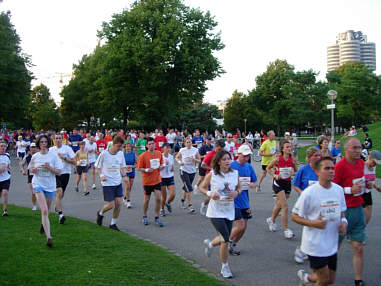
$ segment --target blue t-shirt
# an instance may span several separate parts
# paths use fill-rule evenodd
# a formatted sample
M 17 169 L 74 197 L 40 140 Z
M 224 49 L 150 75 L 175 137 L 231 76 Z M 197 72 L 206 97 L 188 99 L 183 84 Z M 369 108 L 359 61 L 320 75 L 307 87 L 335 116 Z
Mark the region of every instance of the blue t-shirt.
M 126 165 L 134 165 L 135 163 L 135 154 L 134 152 L 126 153 L 124 151 L 123 155 L 124 153 L 124 157 L 125 159 Z M 126 174 L 129 177 L 134 178 L 135 176 L 135 167 L 134 169 L 133 167 L 131 172 Z
M 238 171 L 238 172 L 239 177 L 250 177 L 250 182 L 256 182 L 257 178 L 255 172 L 253 168 L 250 164 L 246 163 L 243 165 L 239 164 L 238 161 L 233 161 L 231 164 L 231 168 Z M 234 200 L 235 209 L 236 208 L 241 209 L 246 209 L 250 208 L 248 190 L 242 190 L 241 194 L 238 195 Z M 242 187 L 242 182 L 241 185 Z
M 203 142 L 203 137 L 201 136 L 195 137 L 197 136 L 193 136 L 192 140 L 192 144 L 197 144 L 197 146 L 202 144 Z
M 331 150 L 331 155 L 332 157 L 336 157 L 337 155 L 341 153 L 341 148 L 337 149 L 335 148 L 337 147 L 333 147 Z
M 83 139 L 81 135 L 79 134 L 75 135 L 71 134 L 70 136 L 69 134 L 69 141 L 72 142 L 76 142 L 83 141 Z M 80 148 L 78 143 L 74 143 L 71 145 L 71 149 L 72 148 L 74 153 L 78 151 Z
M 209 146 L 205 144 L 203 145 L 199 148 L 199 154 L 202 156 L 206 155 L 206 154 L 214 149 L 212 145 Z
M 304 190 L 311 184 L 318 181 L 318 178 L 315 172 L 311 167 L 309 163 L 299 169 L 296 174 L 292 182 L 293 185 L 300 188 L 302 191 Z

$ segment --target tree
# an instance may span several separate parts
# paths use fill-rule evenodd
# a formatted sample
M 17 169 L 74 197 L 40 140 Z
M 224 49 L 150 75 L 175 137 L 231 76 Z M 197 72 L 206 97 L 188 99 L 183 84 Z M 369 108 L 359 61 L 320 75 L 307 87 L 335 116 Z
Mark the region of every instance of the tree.
M 227 130 L 231 131 L 235 130 L 234 131 L 238 128 L 242 130 L 244 129 L 244 118 L 246 118 L 246 116 L 245 111 L 243 107 L 245 106 L 244 103 L 245 95 L 242 93 L 235 90 L 232 95 L 232 97 L 227 100 L 226 105 L 224 111 L 224 126 Z
M 29 97 L 31 86 L 31 82 L 32 76 L 28 69 L 31 65 L 30 58 L 22 52 L 20 45 L 20 39 L 14 27 L 11 23 L 11 15 L 9 11 L 0 13 L 0 99 L 0 121 L 5 122 L 12 123 L 14 127 L 23 127 L 29 125 L 25 118 L 29 103 Z
M 193 130 L 198 129 L 202 131 L 206 131 L 213 132 L 217 127 L 216 121 L 212 118 L 221 119 L 221 114 L 216 105 L 205 103 L 202 104 L 197 104 L 192 108 L 180 114 L 178 120 L 178 124 L 174 125 L 176 127 L 180 129 L 186 129 Z

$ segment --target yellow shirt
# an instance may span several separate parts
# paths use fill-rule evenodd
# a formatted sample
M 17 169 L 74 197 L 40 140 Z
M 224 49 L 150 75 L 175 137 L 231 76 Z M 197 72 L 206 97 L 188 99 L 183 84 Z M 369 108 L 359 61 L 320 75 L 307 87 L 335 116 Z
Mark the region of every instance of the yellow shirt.
M 276 142 L 275 140 L 271 141 L 268 139 L 261 145 L 260 150 L 265 154 L 275 154 L 276 152 Z M 261 164 L 266 166 L 270 164 L 274 157 L 274 155 L 272 156 L 262 156 L 262 159 Z

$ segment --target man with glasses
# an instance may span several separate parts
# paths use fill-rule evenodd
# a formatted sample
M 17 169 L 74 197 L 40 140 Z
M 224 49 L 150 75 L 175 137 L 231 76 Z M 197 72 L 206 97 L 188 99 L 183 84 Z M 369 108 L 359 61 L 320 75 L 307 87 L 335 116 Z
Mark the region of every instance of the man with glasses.
M 235 143 L 233 141 L 233 137 L 231 133 L 228 133 L 227 135 L 224 149 L 228 152 L 230 153 L 232 159 L 233 158 L 234 158 Z

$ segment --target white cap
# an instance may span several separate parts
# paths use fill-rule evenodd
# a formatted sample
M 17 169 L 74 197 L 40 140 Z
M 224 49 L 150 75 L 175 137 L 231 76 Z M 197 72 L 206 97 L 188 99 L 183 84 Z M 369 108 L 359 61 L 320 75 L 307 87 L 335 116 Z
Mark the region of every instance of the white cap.
M 238 149 L 238 153 L 240 154 L 243 154 L 244 156 L 249 155 L 253 154 L 252 153 L 252 152 L 249 146 L 245 144 L 241 145 Z
M 290 133 L 289 132 L 285 132 L 285 136 L 290 136 Z
M 375 161 L 377 165 L 381 165 L 381 152 L 377 150 L 374 150 L 370 152 L 369 156 Z

